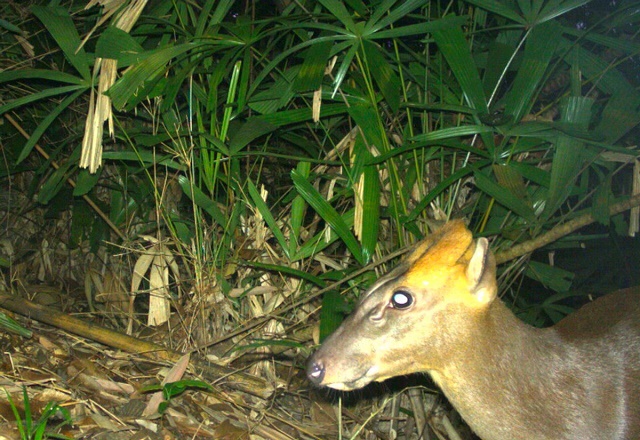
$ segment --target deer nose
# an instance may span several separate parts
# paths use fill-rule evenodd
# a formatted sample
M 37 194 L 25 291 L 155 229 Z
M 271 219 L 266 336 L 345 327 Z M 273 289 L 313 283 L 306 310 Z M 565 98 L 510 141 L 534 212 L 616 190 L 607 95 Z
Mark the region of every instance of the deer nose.
M 317 385 L 321 384 L 324 378 L 326 370 L 322 362 L 323 361 L 315 360 L 313 355 L 309 360 L 307 366 L 307 376 L 311 382 Z

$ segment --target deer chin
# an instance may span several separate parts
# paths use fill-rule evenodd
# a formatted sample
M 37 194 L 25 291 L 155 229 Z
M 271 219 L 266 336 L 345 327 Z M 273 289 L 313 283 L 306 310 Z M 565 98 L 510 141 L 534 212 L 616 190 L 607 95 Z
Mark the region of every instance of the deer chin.
M 345 382 L 341 382 L 325 383 L 321 385 L 334 389 L 342 391 L 350 391 L 362 388 L 374 381 L 379 382 L 385 379 L 380 379 L 377 375 L 379 368 L 376 364 L 367 370 L 363 375 L 351 381 Z

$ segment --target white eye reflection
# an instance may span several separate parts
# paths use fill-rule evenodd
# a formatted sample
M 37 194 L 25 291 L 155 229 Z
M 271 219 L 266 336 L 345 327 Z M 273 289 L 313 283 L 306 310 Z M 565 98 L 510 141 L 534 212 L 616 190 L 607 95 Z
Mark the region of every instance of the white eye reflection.
M 400 309 L 405 309 L 409 307 L 413 302 L 413 297 L 410 293 L 405 290 L 399 290 L 394 292 L 391 298 L 391 304 L 393 308 Z

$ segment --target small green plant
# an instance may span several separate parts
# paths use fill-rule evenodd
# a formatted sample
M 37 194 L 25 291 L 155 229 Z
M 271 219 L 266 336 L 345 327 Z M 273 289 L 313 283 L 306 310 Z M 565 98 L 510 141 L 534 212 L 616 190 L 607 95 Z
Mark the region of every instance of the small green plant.
M 46 438 L 63 439 L 69 439 L 69 437 L 51 432 L 51 430 L 47 430 L 47 426 L 51 420 L 59 412 L 63 420 L 53 430 L 57 431 L 63 426 L 73 424 L 69 411 L 54 402 L 49 402 L 38 419 L 34 421 L 26 388 L 23 385 L 24 419 L 23 420 L 17 407 L 8 391 L 5 390 L 10 405 L 17 423 L 18 428 L 21 440 L 38 440 Z
M 212 391 L 214 388 L 205 382 L 198 380 L 190 380 L 181 380 L 174 382 L 167 383 L 163 385 L 159 384 L 146 387 L 142 390 L 145 392 L 151 392 L 162 391 L 164 399 L 164 401 L 158 405 L 158 413 L 163 414 L 168 406 L 171 399 L 181 394 L 188 389 L 198 389 Z

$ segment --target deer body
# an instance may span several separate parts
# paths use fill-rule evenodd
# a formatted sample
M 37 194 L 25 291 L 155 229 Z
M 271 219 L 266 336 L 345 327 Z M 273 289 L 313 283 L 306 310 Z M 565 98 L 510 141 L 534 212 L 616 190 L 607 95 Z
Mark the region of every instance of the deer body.
M 640 440 L 640 294 L 631 288 L 595 300 L 549 329 L 538 329 L 523 323 L 497 298 L 495 264 L 485 238 L 475 241 L 461 222 L 451 222 L 418 247 L 409 258 L 368 290 L 354 311 L 309 360 L 308 377 L 316 384 L 348 391 L 393 376 L 427 371 L 474 431 L 484 440 Z

